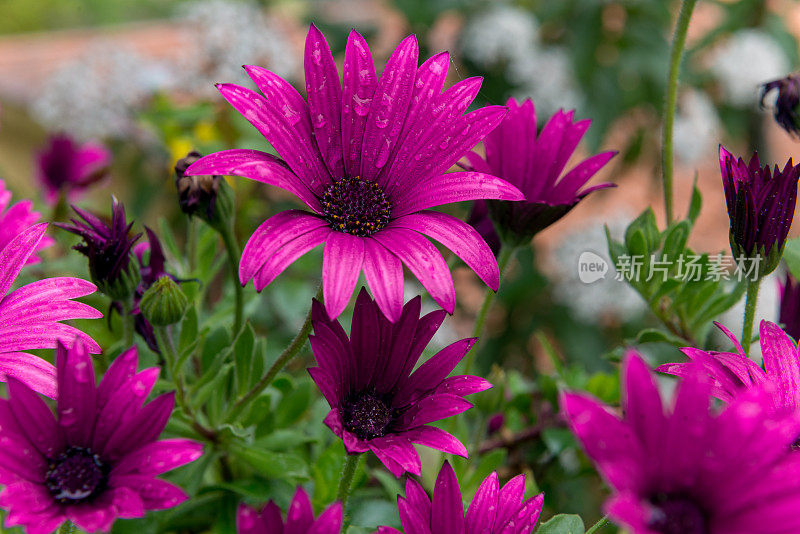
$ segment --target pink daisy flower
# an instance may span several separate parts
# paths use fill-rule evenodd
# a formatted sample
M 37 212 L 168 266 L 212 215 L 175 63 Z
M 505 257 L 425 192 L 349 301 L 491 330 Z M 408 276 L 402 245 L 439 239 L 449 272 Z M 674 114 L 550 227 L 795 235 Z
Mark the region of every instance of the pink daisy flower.
M 280 509 L 271 499 L 260 511 L 241 503 L 237 512 L 237 534 L 338 534 L 341 530 L 343 518 L 343 511 L 341 503 L 337 502 L 326 508 L 316 519 L 308 496 L 302 488 L 298 487 L 287 511 L 285 523 Z
M 443 321 L 446 312 L 439 309 L 420 318 L 420 296 L 415 297 L 404 306 L 399 320 L 392 324 L 363 288 L 356 301 L 350 339 L 337 321 L 329 319 L 316 299 L 311 310 L 314 333 L 309 339 L 318 367 L 309 369 L 310 374 L 332 409 L 323 422 L 342 439 L 348 454 L 359 454 L 371 450 L 397 478 L 407 471 L 419 476 L 421 464 L 413 443 L 424 445 L 452 454 L 467 457 L 467 450 L 458 439 L 445 431 L 427 424 L 464 412 L 473 406 L 462 397 L 491 388 L 491 384 L 477 376 L 448 376 L 476 341 L 474 337 L 458 341 L 443 349 L 412 372 L 423 351 Z
M 791 452 L 791 445 L 800 431 L 800 415 L 794 410 L 775 410 L 769 393 L 761 388 L 755 388 L 738 397 L 721 412 L 710 406 L 712 385 L 698 365 L 681 381 L 669 407 L 665 407 L 651 371 L 638 355 L 630 352 L 624 360 L 622 370 L 623 396 L 621 417 L 600 402 L 584 394 L 565 394 L 562 398 L 563 411 L 572 429 L 613 491 L 604 508 L 611 518 L 634 534 L 709 534 L 794 533 L 800 530 L 800 455 Z
M 41 214 L 33 209 L 33 202 L 27 199 L 11 204 L 12 194 L 10 190 L 6 189 L 5 182 L 0 179 L 0 250 L 24 230 L 40 220 Z M 28 257 L 26 264 L 38 264 L 41 260 L 36 254 L 41 250 L 52 245 L 55 241 L 48 236 L 44 236 L 36 247 L 35 253 Z
M 180 488 L 155 477 L 198 458 L 202 455 L 202 444 L 186 439 L 157 440 L 172 413 L 174 393 L 161 395 L 147 404 L 143 404 L 159 375 L 158 367 L 136 372 L 138 359 L 136 349 L 130 349 L 116 358 L 97 387 L 91 358 L 79 339 L 70 350 L 60 344 L 56 353 L 58 392 L 55 416 L 43 400 L 24 384 L 11 378 L 8 385 L 9 400 L 0 399 L 0 438 L 4 445 L 0 453 L 0 483 L 6 486 L 0 495 L 0 506 L 8 510 L 6 526 L 24 525 L 28 534 L 50 534 L 68 519 L 87 532 L 108 531 L 117 517 L 128 518 L 144 517 L 146 511 L 171 508 L 188 498 Z
M 453 281 L 445 261 L 427 235 L 453 251 L 494 291 L 499 285 L 499 270 L 489 247 L 472 227 L 454 217 L 428 209 L 453 202 L 478 199 L 522 200 L 522 193 L 503 180 L 482 172 L 444 173 L 501 121 L 506 108 L 492 105 L 463 115 L 480 88 L 481 78 L 467 78 L 442 93 L 450 59 L 447 53 L 437 54 L 418 66 L 418 44 L 413 34 L 402 41 L 389 59 L 378 80 L 366 40 L 354 30 L 350 33 L 344 59 L 343 84 L 324 36 L 312 24 L 306 40 L 305 61 L 307 103 L 289 83 L 261 67 L 244 67 L 263 95 L 233 84 L 217 85 L 224 98 L 258 129 L 283 159 L 256 150 L 229 150 L 203 157 L 188 168 L 186 175 L 239 175 L 288 190 L 305 203 L 309 210 L 286 210 L 266 220 L 251 236 L 242 254 L 239 273 L 242 284 L 252 280 L 260 292 L 290 264 L 316 246 L 325 243 L 322 269 L 324 301 L 329 317 L 337 318 L 349 301 L 361 271 L 381 309 L 391 321 L 398 321 L 403 304 L 403 264 L 422 284 L 438 304 L 452 314 L 456 302 Z
M 493 472 L 481 483 L 465 515 L 462 495 L 454 471 L 447 460 L 439 472 L 433 491 L 433 499 L 429 498 L 420 484 L 411 478 L 407 478 L 405 498 L 398 496 L 398 507 L 402 526 L 407 534 L 425 533 L 458 534 L 493 534 L 510 533 L 529 534 L 535 526 L 542 510 L 544 495 L 540 494 L 524 501 L 525 475 L 519 475 L 513 478 L 500 489 L 497 472 Z M 379 527 L 378 534 L 399 534 L 399 530 L 389 527 Z
M 47 146 L 36 156 L 37 170 L 37 177 L 44 189 L 47 202 L 54 204 L 62 193 L 66 193 L 70 199 L 74 199 L 76 194 L 106 176 L 111 162 L 111 153 L 103 146 L 97 143 L 89 142 L 82 145 L 77 143 L 74 139 L 64 134 L 58 134 L 50 137 Z
M 90 282 L 70 277 L 63 277 L 43 279 L 10 291 L 12 285 L 20 271 L 45 237 L 46 224 L 38 224 L 23 231 L 0 251 L 0 382 L 12 376 L 32 389 L 51 398 L 55 396 L 55 370 L 53 365 L 39 357 L 23 351 L 55 348 L 58 341 L 71 343 L 77 335 L 91 353 L 100 353 L 100 348 L 94 340 L 74 327 L 58 321 L 83 318 L 99 318 L 103 315 L 91 306 L 71 300 L 93 293 L 97 288 Z
M 526 243 L 537 233 L 560 219 L 590 193 L 597 190 L 616 186 L 610 183 L 604 183 L 584 188 L 586 184 L 617 152 L 602 152 L 583 161 L 561 176 L 564 169 L 590 125 L 590 120 L 573 121 L 574 111 L 560 111 L 551 117 L 537 137 L 537 119 L 533 102 L 529 99 L 520 104 L 513 98 L 506 101 L 509 111 L 502 124 L 483 139 L 487 159 L 473 152 L 468 154 L 464 168 L 501 177 L 518 187 L 525 195 L 524 202 L 509 203 L 491 200 L 486 203 L 502 237 L 511 243 Z

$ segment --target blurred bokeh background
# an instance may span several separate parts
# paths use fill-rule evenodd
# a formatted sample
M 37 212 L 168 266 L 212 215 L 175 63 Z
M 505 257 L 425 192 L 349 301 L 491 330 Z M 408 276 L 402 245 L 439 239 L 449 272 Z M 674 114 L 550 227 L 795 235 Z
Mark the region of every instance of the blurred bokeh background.
M 110 179 L 94 187 L 84 205 L 108 213 L 111 193 L 123 200 L 132 219 L 183 238 L 185 221 L 178 210 L 172 166 L 191 149 L 206 153 L 232 147 L 268 149 L 264 140 L 215 93 L 214 82 L 249 83 L 240 65 L 257 64 L 273 70 L 303 90 L 302 49 L 309 22 L 322 28 L 340 65 L 348 32 L 354 27 L 368 39 L 379 67 L 406 33 L 417 33 L 424 57 L 443 50 L 451 51 L 450 83 L 479 74 L 485 80 L 475 105 L 503 104 L 508 97 L 533 98 L 541 125 L 558 108 L 575 109 L 577 117 L 594 120 L 579 153 L 613 149 L 621 153 L 595 180 L 617 182 L 618 188 L 595 193 L 518 255 L 501 289 L 479 360 L 481 370 L 506 386 L 503 394 L 511 403 L 501 427 L 508 439 L 523 437 L 507 447 L 507 471 L 531 470 L 548 493 L 548 508 L 595 517 L 598 511 L 598 480 L 585 463 L 577 460 L 564 428 L 549 428 L 545 434 L 521 434 L 543 416 L 542 402 L 556 391 L 544 372 L 560 365 L 582 386 L 613 401 L 617 386 L 605 354 L 653 320 L 637 293 L 612 277 L 588 286 L 578 281 L 577 258 L 583 250 L 608 255 L 603 224 L 616 236 L 649 204 L 663 224 L 660 176 L 660 124 L 667 70 L 668 42 L 678 2 L 663 0 L 317 0 L 243 1 L 235 0 L 0 0 L 0 174 L 17 198 L 32 198 L 46 218 L 51 215 L 35 177 L 35 155 L 51 133 L 64 132 L 78 139 L 103 141 L 115 155 Z M 759 85 L 797 69 L 800 3 L 790 0 L 704 0 L 698 4 L 689 33 L 675 130 L 677 211 L 685 215 L 695 177 L 705 202 L 690 242 L 693 249 L 714 254 L 728 249 L 728 226 L 716 152 L 720 141 L 741 156 L 757 149 L 763 162 L 783 163 L 796 153 L 797 142 L 773 122 L 768 109 L 759 108 Z M 258 296 L 248 287 L 248 315 L 261 333 L 287 340 L 305 312 L 319 270 L 313 254 Z M 237 232 L 241 244 L 267 216 L 294 202 L 281 192 L 243 179 L 228 180 L 237 192 Z M 455 268 L 459 308 L 449 324 L 451 338 L 468 335 L 484 291 L 470 270 Z M 85 264 L 61 246 L 48 251 L 51 260 L 38 269 L 85 273 Z M 760 315 L 775 318 L 777 282 L 764 285 Z M 466 217 L 469 205 L 452 207 Z

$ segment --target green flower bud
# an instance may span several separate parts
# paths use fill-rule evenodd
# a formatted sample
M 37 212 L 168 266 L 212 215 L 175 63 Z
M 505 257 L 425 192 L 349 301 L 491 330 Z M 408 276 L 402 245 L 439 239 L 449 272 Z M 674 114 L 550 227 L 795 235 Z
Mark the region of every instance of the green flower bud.
M 140 310 L 145 319 L 155 326 L 167 326 L 179 322 L 183 316 L 188 306 L 188 299 L 176 282 L 168 276 L 162 276 L 149 288 L 145 291 L 139 305 Z

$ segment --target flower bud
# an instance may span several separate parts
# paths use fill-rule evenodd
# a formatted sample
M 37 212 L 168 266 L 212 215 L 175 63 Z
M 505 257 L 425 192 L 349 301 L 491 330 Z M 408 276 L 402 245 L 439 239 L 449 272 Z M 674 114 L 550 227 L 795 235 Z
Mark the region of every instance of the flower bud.
M 139 309 L 146 320 L 155 326 L 166 326 L 180 322 L 188 306 L 188 299 L 175 281 L 168 276 L 162 276 L 149 288 L 145 292 L 139 304 Z
M 179 204 L 182 211 L 190 216 L 198 216 L 219 231 L 232 220 L 233 210 L 233 193 L 221 175 L 185 175 L 187 168 L 202 156 L 194 150 L 175 164 L 176 186 L 179 197 Z
M 800 74 L 793 74 L 777 80 L 774 80 L 762 85 L 760 103 L 763 108 L 765 96 L 776 88 L 778 92 L 774 105 L 773 113 L 776 122 L 791 135 L 800 136 Z

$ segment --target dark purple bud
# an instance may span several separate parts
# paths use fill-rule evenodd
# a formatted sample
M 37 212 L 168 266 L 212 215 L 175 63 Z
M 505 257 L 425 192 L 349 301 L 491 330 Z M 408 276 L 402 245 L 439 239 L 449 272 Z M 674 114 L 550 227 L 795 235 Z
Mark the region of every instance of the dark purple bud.
M 219 229 L 231 219 L 233 208 L 233 198 L 230 189 L 220 175 L 193 175 L 187 176 L 185 173 L 189 166 L 203 156 L 199 152 L 193 151 L 178 161 L 175 166 L 175 180 L 179 198 L 179 204 L 182 211 L 190 216 L 197 216 L 204 220 L 217 229 Z
M 773 112 L 776 122 L 784 129 L 793 136 L 800 137 L 800 75 L 793 74 L 781 79 L 771 81 L 763 85 L 762 84 L 760 104 L 764 108 L 764 100 L 767 94 L 776 89 L 778 92 L 774 105 Z

